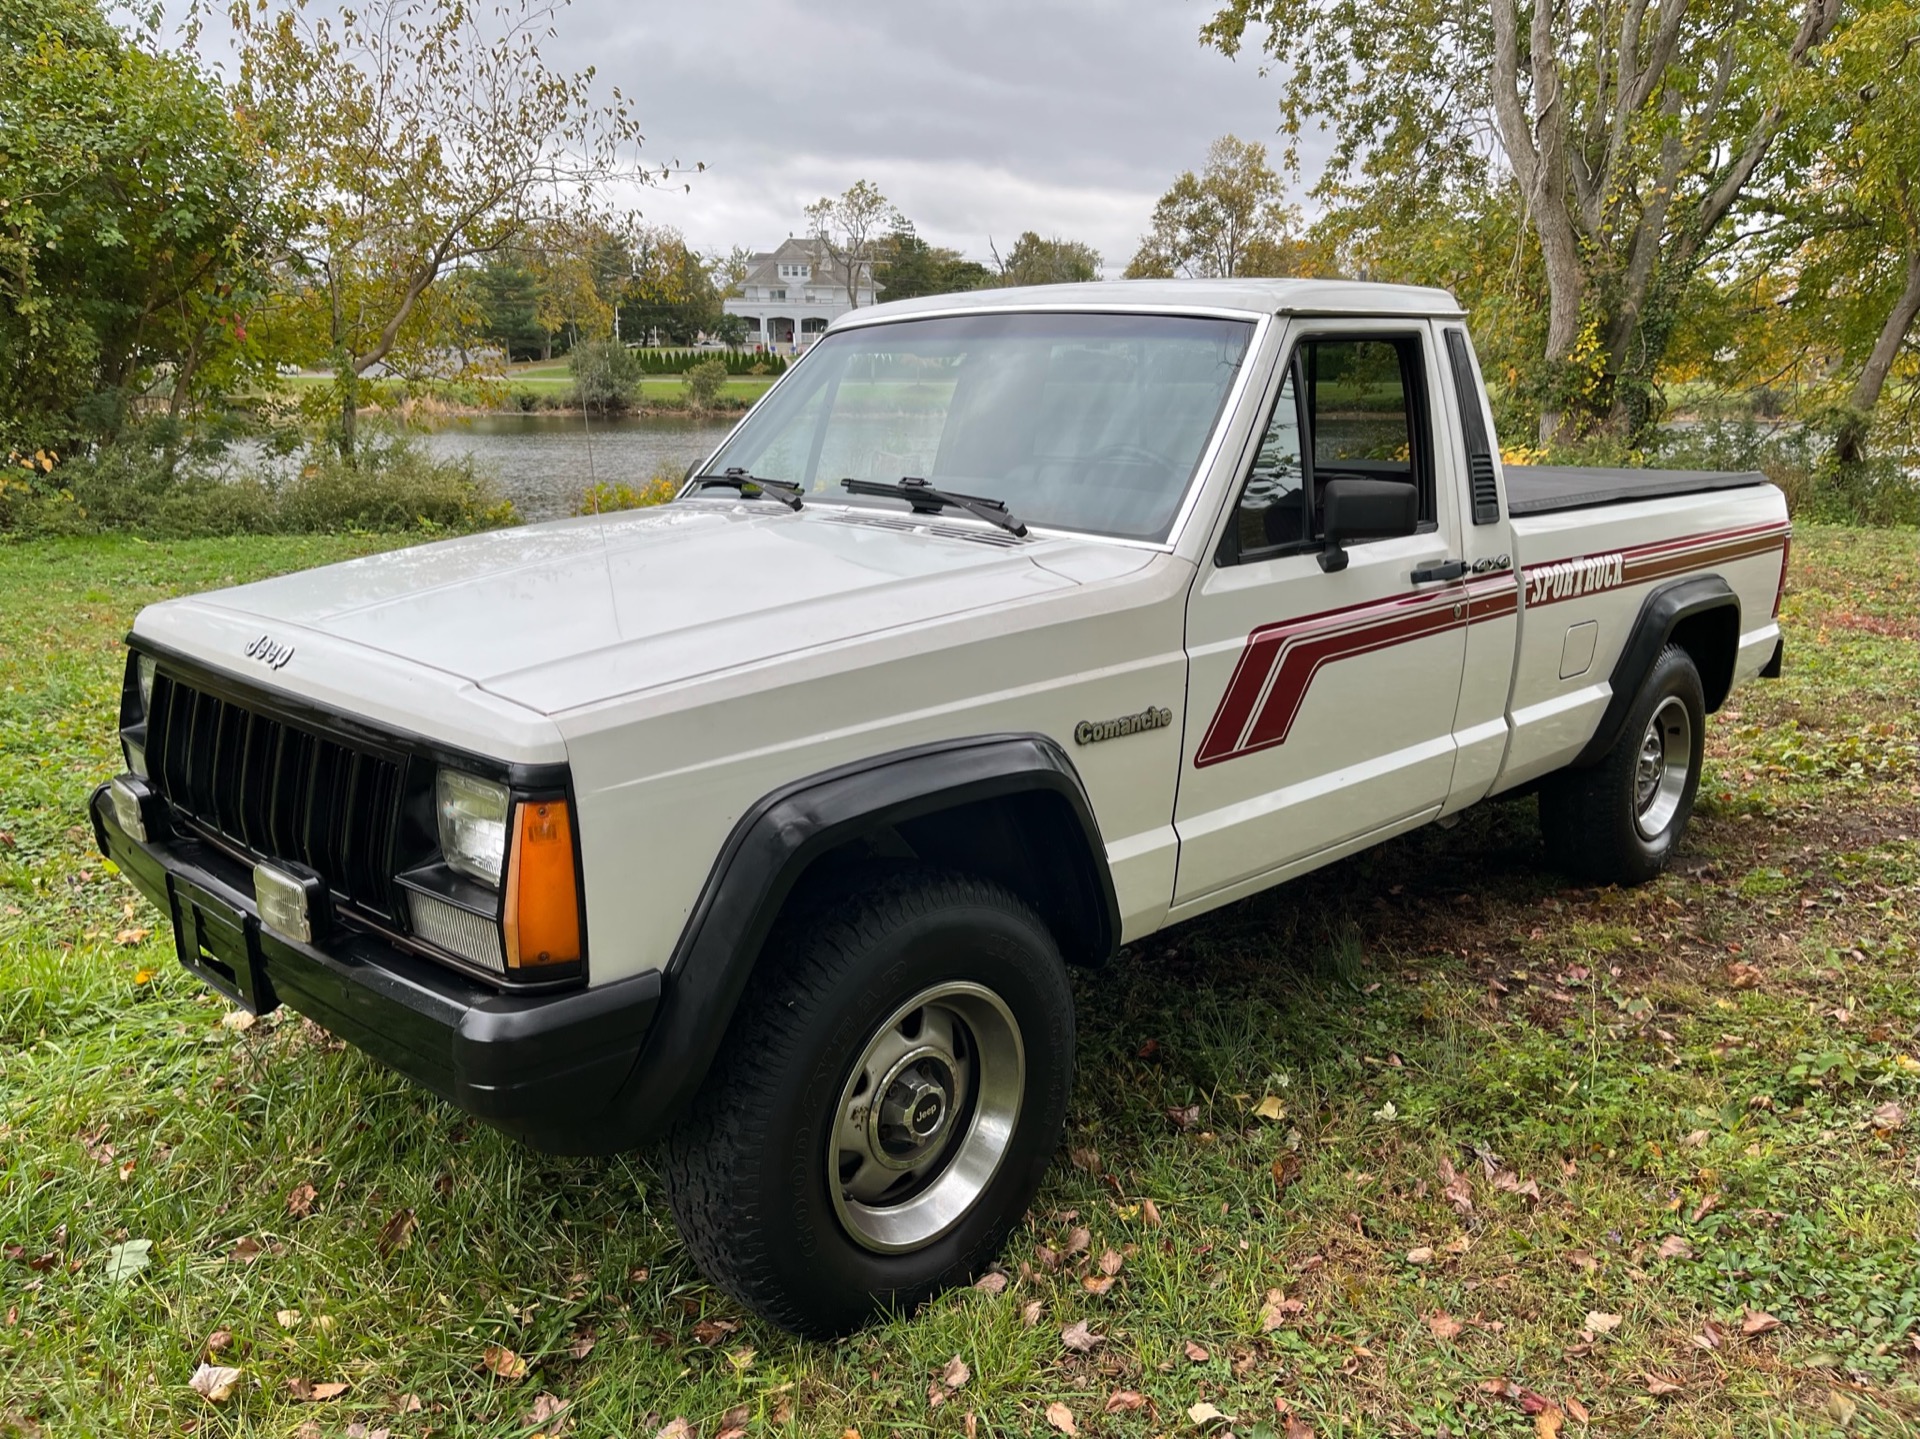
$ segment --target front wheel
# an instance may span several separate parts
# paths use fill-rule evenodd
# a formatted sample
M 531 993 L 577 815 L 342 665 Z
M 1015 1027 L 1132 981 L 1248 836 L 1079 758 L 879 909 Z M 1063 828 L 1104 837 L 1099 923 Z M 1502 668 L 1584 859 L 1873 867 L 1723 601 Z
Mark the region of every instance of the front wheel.
M 1071 1085 L 1074 1032 L 1070 987 L 1053 937 L 1031 909 L 999 886 L 969 877 L 920 871 L 877 880 L 777 938 L 764 958 L 693 1109 L 669 1137 L 663 1172 L 681 1237 L 704 1272 L 723 1289 L 770 1320 L 804 1334 L 835 1335 L 971 1278 L 994 1256 L 1029 1204 L 1060 1139 Z
M 1640 884 L 1658 875 L 1671 859 L 1692 812 L 1702 769 L 1705 713 L 1703 687 L 1696 667 L 1686 651 L 1672 644 L 1663 650 L 1646 678 L 1613 746 L 1592 766 L 1551 775 L 1539 792 L 1539 813 L 1551 860 L 1569 873 L 1600 883 Z

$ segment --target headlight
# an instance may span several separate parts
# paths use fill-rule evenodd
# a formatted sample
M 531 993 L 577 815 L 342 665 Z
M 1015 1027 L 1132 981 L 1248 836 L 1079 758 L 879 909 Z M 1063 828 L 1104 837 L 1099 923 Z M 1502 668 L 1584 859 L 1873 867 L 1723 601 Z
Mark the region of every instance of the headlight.
M 509 796 L 504 785 L 444 767 L 438 771 L 436 790 L 438 830 L 442 858 L 449 867 L 497 889 L 501 879 L 505 858 Z

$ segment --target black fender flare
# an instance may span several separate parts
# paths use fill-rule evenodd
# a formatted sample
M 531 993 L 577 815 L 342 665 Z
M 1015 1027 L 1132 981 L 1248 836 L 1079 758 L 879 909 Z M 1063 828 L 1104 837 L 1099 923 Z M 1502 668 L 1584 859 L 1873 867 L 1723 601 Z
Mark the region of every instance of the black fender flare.
M 1738 635 L 1739 598 L 1720 575 L 1701 575 L 1677 580 L 1658 586 L 1647 595 L 1610 676 L 1611 697 L 1596 730 L 1570 767 L 1577 768 L 1596 764 L 1615 744 L 1645 677 L 1682 622 L 1707 613 L 1731 608 Z M 1703 676 L 1707 683 L 1709 712 L 1717 708 L 1727 686 L 1721 686 L 1716 699 L 1714 678 Z
M 1091 862 L 1092 952 L 1082 958 L 1103 959 L 1118 946 L 1121 921 L 1103 842 L 1079 773 L 1057 742 L 1039 734 L 998 734 L 930 744 L 867 759 L 782 786 L 748 808 L 736 822 L 704 885 L 665 969 L 661 999 L 645 1048 L 615 1104 L 617 1123 L 635 1141 L 658 1133 L 681 1114 L 706 1076 L 772 927 L 802 874 L 814 860 L 860 835 L 960 805 L 1024 793 L 1052 793 L 1063 799 L 1082 830 Z

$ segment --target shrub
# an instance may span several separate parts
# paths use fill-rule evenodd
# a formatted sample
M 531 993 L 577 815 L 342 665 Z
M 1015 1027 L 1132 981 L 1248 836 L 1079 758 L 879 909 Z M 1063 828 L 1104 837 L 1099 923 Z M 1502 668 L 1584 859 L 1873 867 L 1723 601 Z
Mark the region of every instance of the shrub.
M 583 490 L 575 501 L 572 511 L 576 516 L 650 507 L 667 502 L 675 497 L 682 483 L 680 476 L 668 467 L 662 465 L 637 486 L 622 481 L 594 483 Z
M 715 358 L 697 363 L 687 370 L 685 380 L 687 396 L 693 406 L 703 409 L 712 408 L 730 377 L 725 361 Z
M 576 346 L 568 356 L 568 367 L 574 381 L 574 392 L 577 403 L 589 410 L 611 411 L 624 410 L 631 403 L 646 367 L 637 353 L 616 340 L 588 340 Z

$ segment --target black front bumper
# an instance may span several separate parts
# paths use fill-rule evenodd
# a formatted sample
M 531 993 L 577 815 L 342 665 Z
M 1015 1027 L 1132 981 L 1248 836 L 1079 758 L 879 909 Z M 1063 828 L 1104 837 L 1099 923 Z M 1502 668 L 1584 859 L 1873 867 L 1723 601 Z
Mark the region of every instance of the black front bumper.
M 260 924 L 247 868 L 213 846 L 178 833 L 137 842 L 119 825 L 104 785 L 89 804 L 99 849 L 172 921 L 179 960 L 195 976 L 252 1012 L 265 1013 L 284 1003 L 462 1109 L 540 1149 L 558 1153 L 608 1153 L 631 1147 L 659 1126 L 646 1119 L 641 1055 L 662 996 L 657 971 L 572 992 L 506 995 L 400 949 L 377 935 L 339 925 L 321 947 L 284 940 Z

